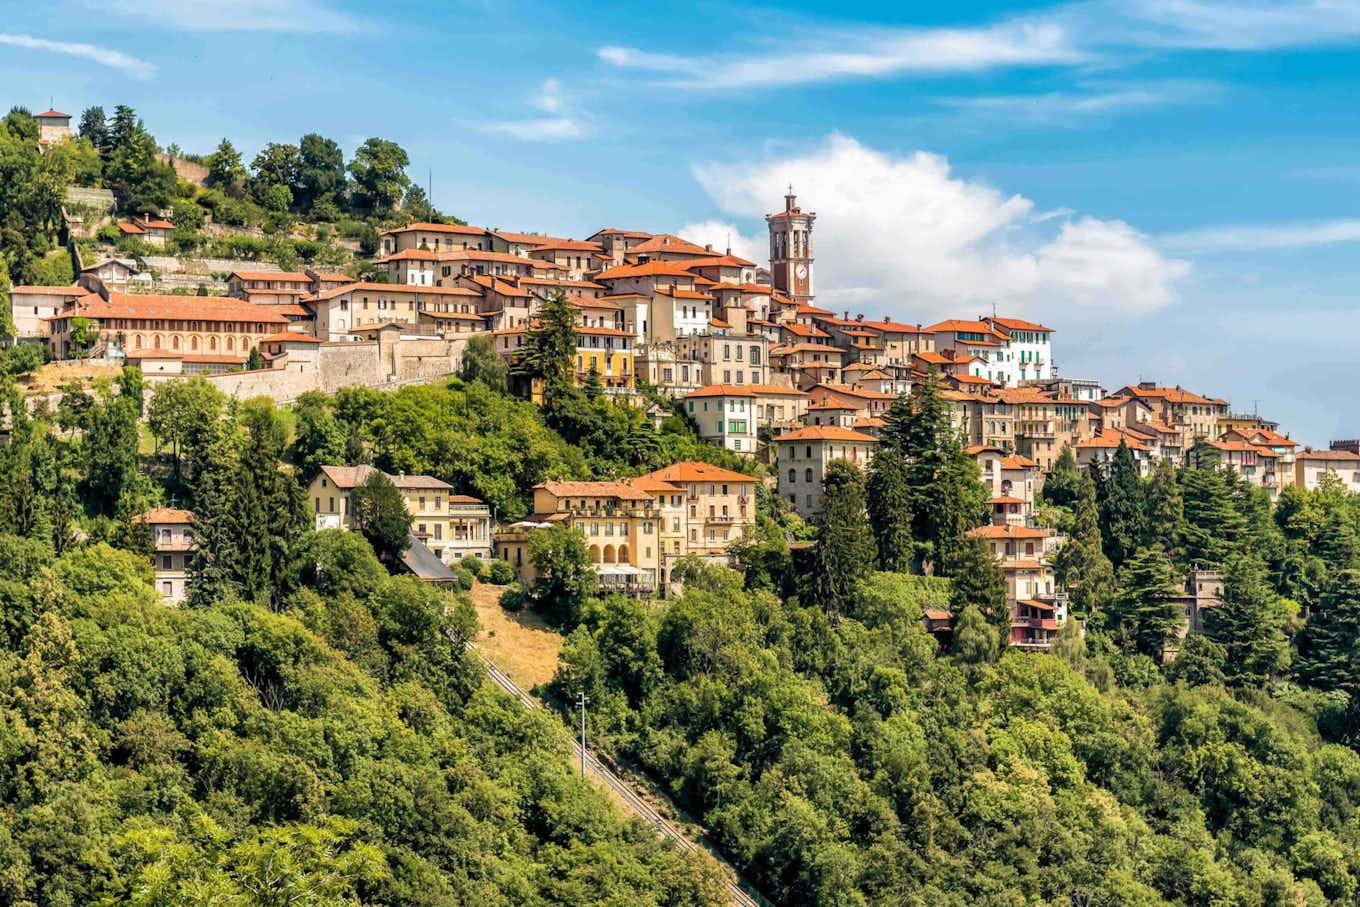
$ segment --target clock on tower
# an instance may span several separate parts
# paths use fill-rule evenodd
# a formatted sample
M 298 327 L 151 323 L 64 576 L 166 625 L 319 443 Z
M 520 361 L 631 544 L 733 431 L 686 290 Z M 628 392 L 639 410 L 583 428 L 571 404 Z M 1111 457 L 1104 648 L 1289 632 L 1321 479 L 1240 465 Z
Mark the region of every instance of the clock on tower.
M 794 193 L 790 185 L 784 211 L 766 216 L 770 239 L 770 270 L 774 287 L 784 292 L 795 302 L 811 302 L 814 295 L 813 275 L 812 230 L 816 215 L 812 212 L 804 212 L 798 207 Z

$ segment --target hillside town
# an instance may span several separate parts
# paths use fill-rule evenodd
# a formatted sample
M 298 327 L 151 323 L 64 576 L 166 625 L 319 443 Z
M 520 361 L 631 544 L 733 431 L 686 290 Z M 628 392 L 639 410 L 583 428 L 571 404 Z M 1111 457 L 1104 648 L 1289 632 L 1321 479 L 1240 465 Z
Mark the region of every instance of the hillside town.
M 547 482 L 532 489 L 533 514 L 512 523 L 496 521 L 486 504 L 431 476 L 393 476 L 413 517 L 414 542 L 444 566 L 470 557 L 509 561 L 524 583 L 535 579 L 526 541 L 536 531 L 559 524 L 581 531 L 604 590 L 640 597 L 673 594 L 675 565 L 693 556 L 737 566 L 731 549 L 756 524 L 755 485 L 763 481 L 793 513 L 812 521 L 821 512 L 826 471 L 838 459 L 867 470 L 891 404 L 927 380 L 937 381 L 953 427 L 987 487 L 990 523 L 973 528 L 1004 571 L 1013 646 L 1050 649 L 1067 619 L 1068 597 L 1054 576 L 1053 558 L 1064 539 L 1055 527 L 1042 525 L 1038 504 L 1045 477 L 1068 450 L 1079 467 L 1108 468 L 1122 451 L 1146 479 L 1162 461 L 1179 466 L 1206 454 L 1273 500 L 1291 484 L 1310 491 L 1331 476 L 1350 492 L 1360 492 L 1360 441 L 1336 441 L 1327 450 L 1302 447 L 1275 420 L 1233 410 L 1225 398 L 1148 380 L 1109 389 L 1093 378 L 1058 373 L 1054 327 L 994 313 L 921 324 L 816 306 L 816 212 L 803 209 L 791 186 L 781 209 L 767 215 L 769 259 L 759 263 L 679 236 L 610 226 L 579 239 L 450 223 L 416 222 L 381 232 L 376 280 L 357 280 L 335 270 L 232 271 L 223 297 L 143 293 L 117 258 L 90 263 L 70 287 L 14 285 L 9 294 L 18 343 L 43 344 L 54 360 L 136 365 L 153 385 L 202 375 L 233 396 L 265 395 L 286 402 L 305 390 L 436 378 L 456 372 L 469 340 L 487 337 L 507 365 L 515 364 L 549 300 L 565 297 L 575 317 L 572 382 L 656 413 L 656 397 L 672 401 L 692 422 L 701 440 L 763 465 L 764 478 L 697 462 L 679 462 L 640 477 L 597 482 Z M 168 600 L 184 599 L 186 512 L 163 508 L 144 517 L 155 530 L 158 582 Z M 349 496 L 368 468 L 325 465 L 308 490 L 317 528 L 352 528 Z M 120 231 L 161 242 L 175 226 L 154 214 L 118 222 Z M 1205 601 L 1203 576 L 1187 575 L 1184 633 L 1194 628 Z M 70 117 L 51 110 L 37 116 L 46 142 L 62 141 Z M 947 639 L 950 614 L 927 614 Z M 541 385 L 527 391 L 542 403 Z

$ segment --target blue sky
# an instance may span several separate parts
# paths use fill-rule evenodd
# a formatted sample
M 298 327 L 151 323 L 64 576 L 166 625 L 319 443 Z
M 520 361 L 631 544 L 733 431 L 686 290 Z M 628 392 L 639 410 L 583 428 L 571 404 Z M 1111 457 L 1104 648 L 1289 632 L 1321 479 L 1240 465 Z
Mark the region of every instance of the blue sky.
M 37 5 L 0 0 L 0 103 L 65 109 L 131 103 L 162 142 L 206 152 L 227 135 L 245 152 L 315 130 L 351 149 L 371 134 L 396 139 L 411 153 L 413 177 L 432 180 L 435 204 L 474 223 L 582 237 L 603 225 L 676 232 L 762 256 L 763 212 L 780 206 L 783 185 L 792 179 L 804 206 L 817 211 L 817 287 L 821 304 L 919 322 L 996 310 L 1042 320 L 1055 328 L 1055 358 L 1064 374 L 1101 378 L 1111 388 L 1143 378 L 1184 385 L 1269 415 L 1308 444 L 1360 433 L 1355 373 L 1360 181 L 1360 0 L 1237 3 L 1199 0 L 1000 4 L 955 4 L 503 3 L 380 4 L 345 0 L 52 0 Z

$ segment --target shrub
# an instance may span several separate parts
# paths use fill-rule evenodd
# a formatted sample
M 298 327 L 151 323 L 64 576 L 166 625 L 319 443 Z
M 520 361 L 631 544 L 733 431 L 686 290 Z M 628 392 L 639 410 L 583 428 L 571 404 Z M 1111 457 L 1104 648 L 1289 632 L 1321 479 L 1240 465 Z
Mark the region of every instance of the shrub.
M 497 559 L 490 562 L 487 572 L 487 578 L 490 583 L 497 585 L 507 585 L 513 582 L 516 576 L 514 569 L 510 563 L 504 560 Z
M 485 578 L 485 565 L 482 559 L 469 555 L 461 559 L 460 566 L 465 569 L 476 579 L 480 581 Z
M 452 571 L 457 580 L 459 588 L 463 591 L 469 591 L 473 588 L 474 582 L 474 577 L 472 573 L 461 565 L 452 568 Z
M 522 611 L 527 602 L 527 596 L 523 589 L 517 585 L 512 585 L 505 590 L 501 595 L 499 599 L 499 605 L 507 611 L 516 612 Z

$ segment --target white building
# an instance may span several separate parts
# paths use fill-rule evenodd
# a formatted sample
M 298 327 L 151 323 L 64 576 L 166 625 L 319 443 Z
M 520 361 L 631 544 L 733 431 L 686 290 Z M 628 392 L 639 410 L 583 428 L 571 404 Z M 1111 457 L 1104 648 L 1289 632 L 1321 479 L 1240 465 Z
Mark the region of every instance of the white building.
M 753 455 L 757 447 L 756 393 L 749 387 L 717 384 L 704 387 L 685 396 L 686 413 L 697 423 L 700 439 L 736 452 Z

